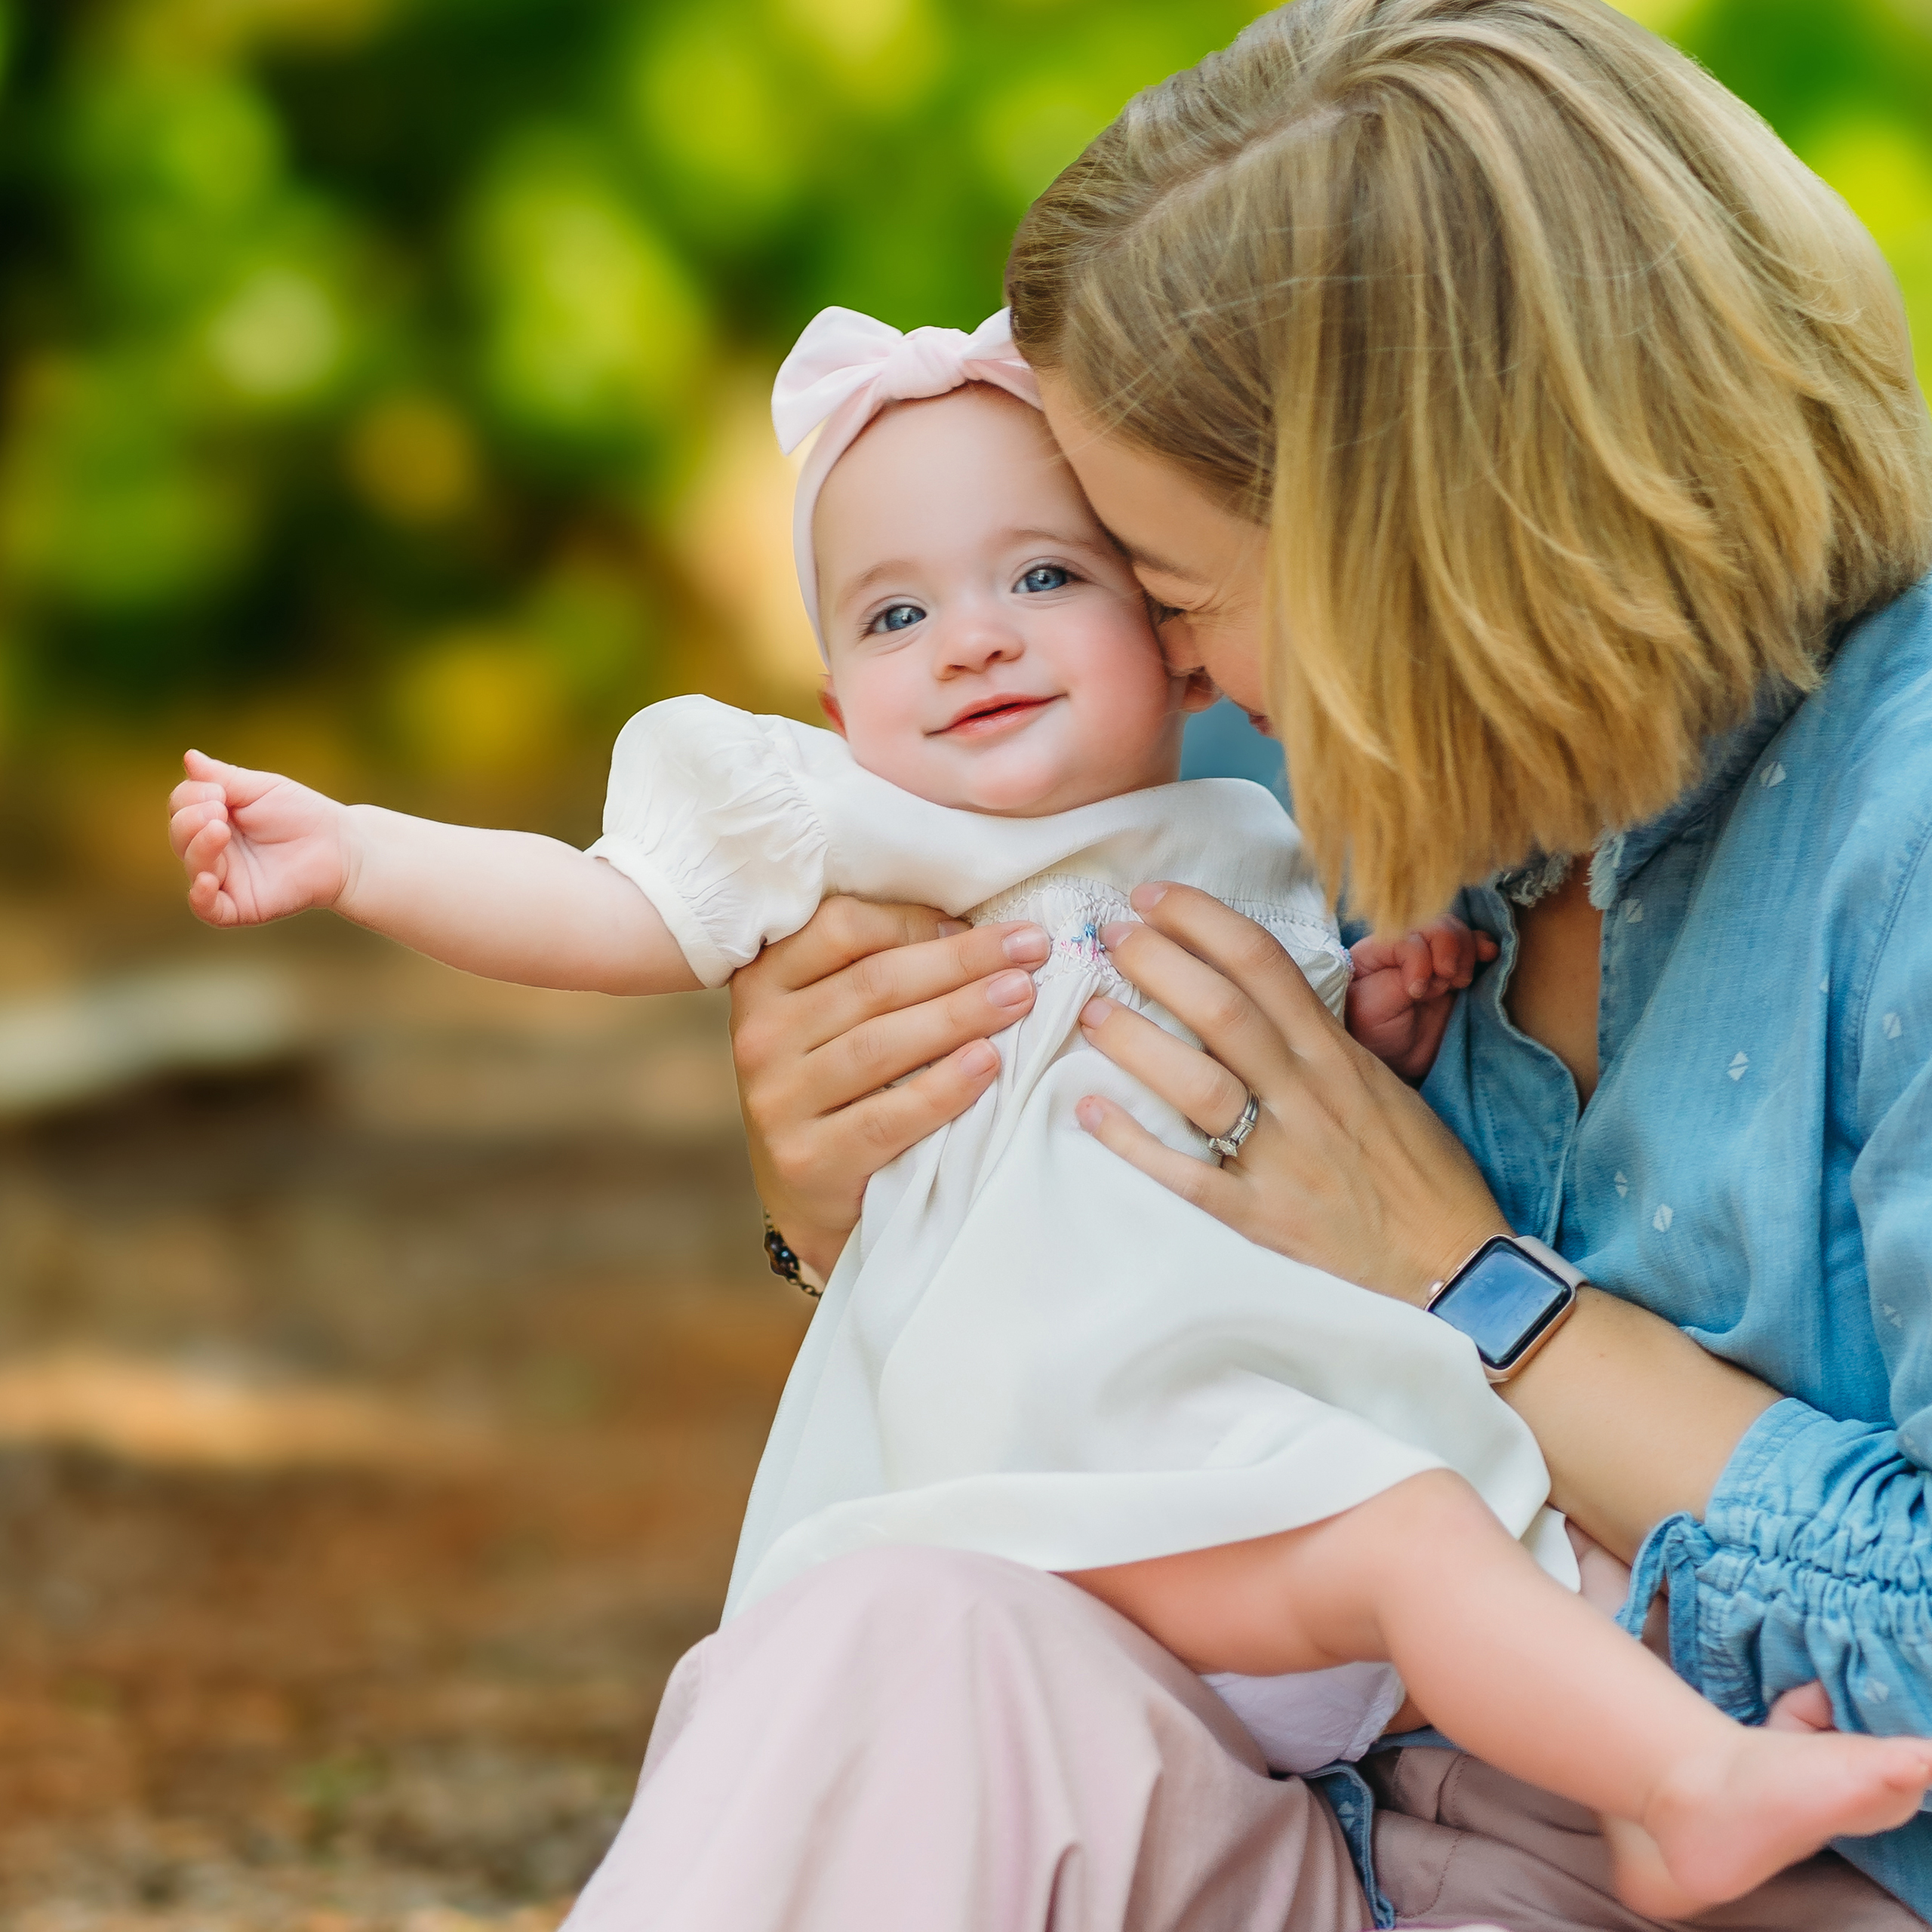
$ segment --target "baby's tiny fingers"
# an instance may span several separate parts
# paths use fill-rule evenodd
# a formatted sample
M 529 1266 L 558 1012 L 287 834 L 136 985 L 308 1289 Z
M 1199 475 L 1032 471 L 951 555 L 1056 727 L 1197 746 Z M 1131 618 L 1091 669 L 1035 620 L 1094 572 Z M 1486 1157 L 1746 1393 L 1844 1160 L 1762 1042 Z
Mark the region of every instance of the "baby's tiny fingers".
M 223 893 L 214 873 L 205 872 L 198 874 L 191 882 L 188 896 L 190 910 L 205 923 L 220 928 L 236 924 L 238 915 L 233 900 Z
M 212 800 L 225 801 L 226 792 L 220 785 L 207 781 L 192 779 L 184 779 L 176 785 L 170 795 L 168 808 L 171 814 L 188 806 Z
M 181 856 L 185 866 L 193 874 L 211 873 L 218 876 L 225 869 L 219 862 L 232 838 L 232 828 L 224 817 L 204 824 L 189 841 Z
M 1438 968 L 1429 937 L 1420 931 L 1412 931 L 1401 941 L 1400 969 L 1403 983 L 1412 999 L 1420 1000 L 1429 997 Z
M 1427 932 L 1436 977 L 1441 980 L 1460 984 L 1459 976 L 1469 971 L 1473 962 L 1472 933 L 1463 921 L 1452 915 L 1446 915 L 1432 924 Z
M 174 814 L 170 820 L 169 832 L 171 845 L 177 857 L 183 858 L 198 836 L 211 823 L 226 823 L 226 805 L 218 799 L 185 806 Z

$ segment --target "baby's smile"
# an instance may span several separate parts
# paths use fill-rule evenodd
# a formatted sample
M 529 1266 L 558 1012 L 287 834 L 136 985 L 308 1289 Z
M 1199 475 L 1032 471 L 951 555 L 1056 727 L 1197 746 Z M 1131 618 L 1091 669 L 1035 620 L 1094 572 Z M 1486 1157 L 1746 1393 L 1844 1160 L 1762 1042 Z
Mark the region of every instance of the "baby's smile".
M 927 735 L 978 743 L 1015 732 L 1037 721 L 1051 707 L 1066 701 L 1063 692 L 1037 696 L 1020 694 L 998 694 L 974 700 L 961 708 L 949 721 Z

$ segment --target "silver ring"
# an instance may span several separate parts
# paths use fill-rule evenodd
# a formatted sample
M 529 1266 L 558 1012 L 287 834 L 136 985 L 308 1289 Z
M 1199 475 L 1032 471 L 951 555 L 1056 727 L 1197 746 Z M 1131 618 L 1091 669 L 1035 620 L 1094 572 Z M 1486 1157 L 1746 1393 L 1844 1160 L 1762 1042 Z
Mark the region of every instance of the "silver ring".
M 1258 1121 L 1260 1105 L 1258 1096 L 1250 1089 L 1245 1106 L 1240 1117 L 1223 1134 L 1208 1137 L 1208 1145 L 1225 1160 L 1236 1156 Z

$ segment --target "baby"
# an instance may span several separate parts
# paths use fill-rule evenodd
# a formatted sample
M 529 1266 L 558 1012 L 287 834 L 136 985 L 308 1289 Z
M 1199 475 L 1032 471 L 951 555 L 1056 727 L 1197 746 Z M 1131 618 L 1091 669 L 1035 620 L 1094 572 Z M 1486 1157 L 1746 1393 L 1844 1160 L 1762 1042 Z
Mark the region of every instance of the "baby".
M 1213 1158 L 1197 1129 L 1083 1044 L 1080 1011 L 1099 992 L 1182 1030 L 1114 972 L 1100 936 L 1145 880 L 1186 879 L 1254 918 L 1339 1011 L 1351 971 L 1292 824 L 1261 788 L 1237 780 L 1176 783 L 1183 714 L 1209 696 L 1168 673 L 1136 582 L 1051 441 L 1004 322 L 909 335 L 834 309 L 813 323 L 781 372 L 774 410 L 788 448 L 819 429 L 798 491 L 798 563 L 826 656 L 829 733 L 685 697 L 640 713 L 617 743 L 602 837 L 588 854 L 538 837 L 427 823 L 189 754 L 171 826 L 195 912 L 212 924 L 248 924 L 322 905 L 466 970 L 539 984 L 641 995 L 719 984 L 835 891 L 928 903 L 976 921 L 1031 921 L 1051 940 L 1032 1011 L 1001 1037 L 1001 1071 L 974 1107 L 876 1175 L 789 1380 L 747 1510 L 727 1617 L 832 1556 L 888 1540 L 970 1548 L 1071 1577 L 1209 1677 L 1279 1769 L 1311 1770 L 1365 1752 L 1407 1698 L 1466 1748 L 1606 1816 L 1623 1895 L 1641 1911 L 1672 1918 L 1740 1893 L 1832 1838 L 1901 1823 L 1932 1781 L 1932 1743 L 1743 1729 L 1582 1601 L 1534 1438 L 1488 1386 L 1472 1344 L 1445 1322 L 1253 1246 L 1106 1153 L 1073 1118 L 1083 1095 L 1106 1093 L 1174 1148 Z M 1413 1078 L 1433 1053 L 1445 986 L 1469 976 L 1475 943 L 1448 925 L 1366 955 L 1356 1027 Z M 583 1927 L 625 1892 L 627 1832 L 578 1907 Z

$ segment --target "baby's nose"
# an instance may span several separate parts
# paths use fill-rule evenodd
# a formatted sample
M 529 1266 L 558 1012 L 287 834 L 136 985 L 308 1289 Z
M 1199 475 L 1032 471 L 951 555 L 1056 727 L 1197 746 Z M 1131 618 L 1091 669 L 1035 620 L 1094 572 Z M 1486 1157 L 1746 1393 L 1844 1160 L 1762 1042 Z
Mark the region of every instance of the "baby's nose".
M 1023 651 L 1023 642 L 1013 627 L 998 620 L 966 620 L 949 627 L 943 641 L 945 660 L 955 669 L 977 670 L 1019 657 Z

